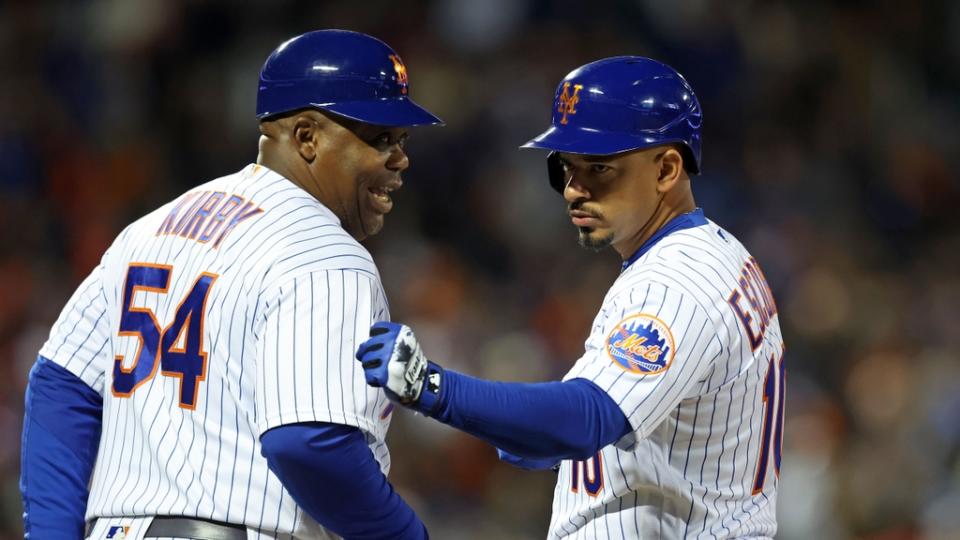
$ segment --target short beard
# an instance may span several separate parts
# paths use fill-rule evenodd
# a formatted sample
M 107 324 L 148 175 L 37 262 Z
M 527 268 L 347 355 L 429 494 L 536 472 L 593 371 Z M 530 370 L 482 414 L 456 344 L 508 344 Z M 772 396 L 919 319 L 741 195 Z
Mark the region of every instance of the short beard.
M 612 233 L 600 238 L 596 238 L 591 237 L 592 229 L 585 227 L 581 227 L 579 230 L 579 237 L 578 239 L 580 246 L 593 251 L 598 252 L 608 247 L 612 244 L 613 237 Z

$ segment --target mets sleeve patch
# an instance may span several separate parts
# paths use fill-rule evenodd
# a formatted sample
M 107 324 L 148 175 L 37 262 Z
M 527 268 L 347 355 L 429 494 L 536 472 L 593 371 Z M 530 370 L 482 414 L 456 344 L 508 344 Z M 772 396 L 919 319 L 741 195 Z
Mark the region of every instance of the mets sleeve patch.
M 632 373 L 648 375 L 661 373 L 669 367 L 675 354 L 675 342 L 670 328 L 660 319 L 652 315 L 641 313 L 623 319 L 615 326 L 606 339 L 606 351 L 613 362 L 623 369 Z

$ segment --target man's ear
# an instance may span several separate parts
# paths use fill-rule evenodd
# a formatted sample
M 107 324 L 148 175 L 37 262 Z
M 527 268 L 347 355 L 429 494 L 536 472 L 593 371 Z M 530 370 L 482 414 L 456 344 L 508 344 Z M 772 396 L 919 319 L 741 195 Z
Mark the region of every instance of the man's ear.
M 670 191 L 677 182 L 683 175 L 683 158 L 679 151 L 673 147 L 669 147 L 663 154 L 660 160 L 660 169 L 658 175 L 658 183 L 657 190 L 662 193 Z
M 318 148 L 319 132 L 321 127 L 317 121 L 308 114 L 298 114 L 292 120 L 292 134 L 293 142 L 296 146 L 299 154 L 303 159 L 311 163 L 316 159 L 318 152 Z

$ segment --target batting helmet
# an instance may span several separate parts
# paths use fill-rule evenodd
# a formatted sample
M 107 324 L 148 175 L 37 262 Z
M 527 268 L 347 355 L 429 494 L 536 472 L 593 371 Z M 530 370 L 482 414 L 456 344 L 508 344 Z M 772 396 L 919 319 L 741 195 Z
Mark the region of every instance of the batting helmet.
M 701 140 L 700 133 L 702 118 L 700 106 L 692 88 L 678 72 L 663 63 L 640 56 L 621 56 L 599 60 L 580 67 L 569 73 L 557 88 L 550 128 L 522 147 L 552 150 L 547 159 L 551 186 L 561 193 L 564 187 L 564 173 L 556 152 L 596 155 L 606 155 L 677 142 L 681 146 L 686 170 L 694 174 L 700 173 Z
M 257 98 L 257 118 L 261 120 L 298 109 L 316 108 L 366 123 L 384 126 L 409 126 L 443 124 L 441 120 L 412 101 L 408 96 L 407 69 L 397 53 L 382 41 L 365 34 L 342 30 L 321 30 L 306 33 L 284 42 L 271 53 L 264 64 L 260 74 Z

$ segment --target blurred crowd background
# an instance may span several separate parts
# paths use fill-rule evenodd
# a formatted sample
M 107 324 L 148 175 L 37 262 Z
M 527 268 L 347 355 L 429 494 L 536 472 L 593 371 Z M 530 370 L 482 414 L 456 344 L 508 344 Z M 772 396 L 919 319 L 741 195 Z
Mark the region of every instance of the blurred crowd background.
M 0 2 L 0 480 L 0 539 L 21 537 L 18 462 L 25 376 L 63 303 L 124 225 L 193 185 L 242 168 L 256 157 L 255 93 L 258 70 L 269 51 L 290 36 L 321 27 L 348 28 L 379 36 L 399 51 L 408 66 L 412 97 L 445 119 L 447 127 L 416 129 L 408 146 L 412 164 L 383 232 L 367 243 L 380 266 L 395 318 L 415 326 L 431 356 L 450 367 L 484 377 L 528 381 L 558 379 L 579 356 L 592 319 L 620 264 L 613 250 L 597 254 L 579 249 L 561 199 L 547 186 L 543 153 L 516 148 L 547 126 L 555 85 L 570 69 L 600 57 L 634 53 L 663 60 L 687 75 L 705 110 L 703 174 L 693 180 L 696 201 L 710 217 L 738 236 L 761 262 L 775 292 L 788 347 L 788 402 L 779 503 L 780 539 L 960 539 L 960 229 L 955 222 L 960 206 L 960 3 L 943 1 L 789 0 L 555 0 L 315 1 L 65 0 Z M 529 539 L 545 537 L 554 482 L 552 472 L 528 473 L 498 463 L 490 446 L 402 411 L 396 414 L 389 439 L 394 457 L 392 480 L 417 509 L 438 539 Z

